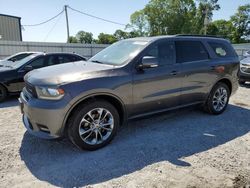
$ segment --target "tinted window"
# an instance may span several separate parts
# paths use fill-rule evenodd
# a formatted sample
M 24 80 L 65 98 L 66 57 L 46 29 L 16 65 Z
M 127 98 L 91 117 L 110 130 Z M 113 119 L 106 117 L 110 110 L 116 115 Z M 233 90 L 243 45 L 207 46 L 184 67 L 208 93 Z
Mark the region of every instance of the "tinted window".
M 48 57 L 48 62 L 47 60 L 46 66 L 50 66 L 60 64 L 60 60 L 58 55 L 51 55 L 49 56 Z
M 32 53 L 22 53 L 24 54 L 19 54 L 12 57 L 7 60 L 15 62 L 16 61 L 20 61 L 22 59 L 26 58 L 28 56 L 34 54 Z
M 175 54 L 174 49 L 174 43 L 172 42 L 161 42 L 158 44 L 153 46 L 146 52 L 145 56 L 152 56 L 158 58 L 159 65 L 163 65 L 172 64 L 174 63 Z
M 46 65 L 46 57 L 40 57 L 36 59 L 29 64 L 30 65 L 35 69 L 41 68 L 44 67 L 45 63 Z
M 230 56 L 230 51 L 227 46 L 222 43 L 210 42 L 207 43 L 212 47 L 212 48 L 217 56 L 220 57 L 226 57 Z
M 197 41 L 176 41 L 176 58 L 178 63 L 182 63 L 186 62 L 197 61 L 205 60 L 209 58 L 208 54 L 205 48 L 201 42 Z
M 87 60 L 86 59 L 79 56 L 71 55 L 70 54 L 69 58 L 71 62 L 79 61 L 83 60 Z
M 48 66 L 60 64 L 64 63 L 73 62 L 72 59 L 73 56 L 69 55 L 63 55 L 65 54 L 60 55 L 61 54 L 57 55 L 53 55 L 49 56 L 48 61 Z

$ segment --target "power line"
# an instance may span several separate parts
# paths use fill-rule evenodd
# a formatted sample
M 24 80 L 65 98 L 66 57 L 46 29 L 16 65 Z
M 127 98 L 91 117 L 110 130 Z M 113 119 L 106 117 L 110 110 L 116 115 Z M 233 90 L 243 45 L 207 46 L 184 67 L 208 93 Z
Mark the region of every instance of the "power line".
M 99 17 L 86 13 L 79 10 L 73 8 L 69 6 L 66 6 L 72 10 L 82 14 L 86 16 L 87 16 L 97 19 L 107 22 L 112 23 L 117 25 L 126 26 L 126 24 L 121 23 L 109 20 Z
M 50 34 L 54 29 L 58 23 L 61 19 L 62 18 L 62 14 L 60 14 L 60 15 L 56 21 L 53 25 L 51 29 L 49 31 L 44 39 L 44 43 L 45 42 Z
M 45 24 L 51 21 L 61 15 L 64 11 L 63 9 L 61 12 L 51 18 L 47 20 L 37 24 L 23 25 L 21 26 L 28 27 L 37 26 Z

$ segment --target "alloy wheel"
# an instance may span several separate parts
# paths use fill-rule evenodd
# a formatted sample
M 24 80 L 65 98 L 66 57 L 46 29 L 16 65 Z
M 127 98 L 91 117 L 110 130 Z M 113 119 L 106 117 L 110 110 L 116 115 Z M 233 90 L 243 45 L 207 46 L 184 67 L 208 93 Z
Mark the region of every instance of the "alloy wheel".
M 114 120 L 113 116 L 107 109 L 101 108 L 95 108 L 84 115 L 79 125 L 79 134 L 82 140 L 86 143 L 91 145 L 95 145 L 100 144 L 107 140 L 111 135 L 114 127 Z
M 228 96 L 227 90 L 223 87 L 219 87 L 215 92 L 213 98 L 213 107 L 215 111 L 219 112 L 223 110 L 227 104 Z

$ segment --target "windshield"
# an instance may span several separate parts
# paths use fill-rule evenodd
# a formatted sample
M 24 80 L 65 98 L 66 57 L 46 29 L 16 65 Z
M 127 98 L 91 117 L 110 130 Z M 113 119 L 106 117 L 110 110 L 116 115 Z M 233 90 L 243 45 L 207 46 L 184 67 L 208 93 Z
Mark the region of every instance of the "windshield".
M 40 54 L 32 54 L 34 55 L 30 55 L 24 58 L 19 61 L 11 62 L 7 64 L 4 64 L 5 67 L 18 68 L 22 66 L 35 57 L 39 55 Z
M 133 58 L 137 55 L 138 55 L 140 51 L 144 48 L 145 48 L 148 43 L 149 42 L 143 41 L 124 40 L 119 42 L 118 42 L 108 47 L 97 54 L 90 59 L 89 60 L 89 61 L 97 63 L 107 64 L 114 65 L 121 65 L 125 63 Z
M 11 56 L 4 59 L 6 61 L 13 61 L 11 62 L 20 61 L 22 59 L 23 59 L 28 56 L 34 54 L 33 52 L 28 52 L 26 53 L 19 53 Z

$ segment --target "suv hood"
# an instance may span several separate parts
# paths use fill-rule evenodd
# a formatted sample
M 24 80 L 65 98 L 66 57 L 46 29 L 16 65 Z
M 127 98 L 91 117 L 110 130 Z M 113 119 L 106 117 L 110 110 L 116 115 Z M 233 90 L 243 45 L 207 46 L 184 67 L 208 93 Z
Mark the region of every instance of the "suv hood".
M 79 62 L 68 63 L 57 65 L 47 67 L 35 70 L 32 71 L 27 74 L 26 75 L 24 79 L 28 82 L 34 85 L 60 85 L 73 82 L 84 80 L 84 79 L 100 77 L 106 75 L 107 73 L 108 72 L 104 73 L 104 70 L 113 70 L 114 66 L 110 65 L 100 64 L 91 62 L 81 61 L 77 61 Z
M 245 64 L 249 64 L 250 66 L 250 57 L 246 58 L 240 61 L 240 63 Z

